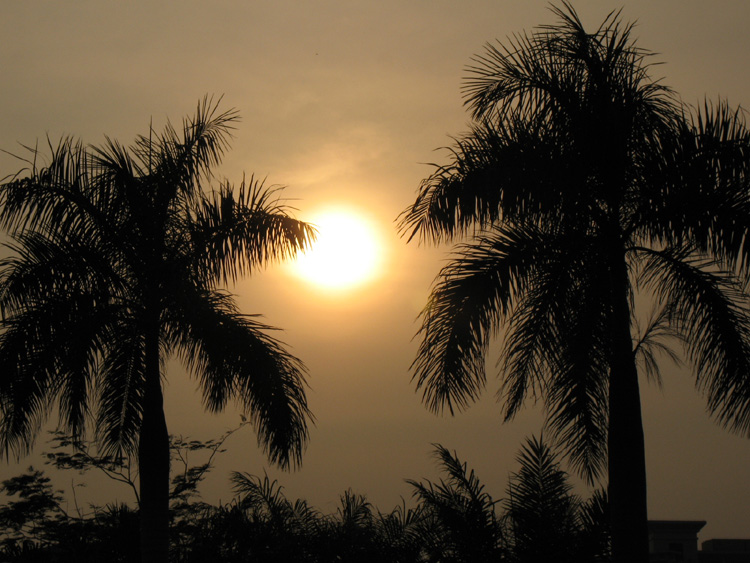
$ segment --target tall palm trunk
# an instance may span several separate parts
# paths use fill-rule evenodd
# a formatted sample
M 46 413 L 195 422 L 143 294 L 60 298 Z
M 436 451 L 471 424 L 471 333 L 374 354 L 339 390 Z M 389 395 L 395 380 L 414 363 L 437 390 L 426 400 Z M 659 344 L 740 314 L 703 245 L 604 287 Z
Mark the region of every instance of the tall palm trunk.
M 157 317 L 148 321 L 145 331 L 145 384 L 141 431 L 139 441 L 140 510 L 141 554 L 142 563 L 164 563 L 168 562 L 169 544 L 169 469 L 170 461 L 169 440 L 163 405 L 163 398 L 160 377 L 159 336 L 159 322 Z
M 648 563 L 647 493 L 644 438 L 637 369 L 630 330 L 629 282 L 627 268 L 621 249 L 610 265 L 610 285 L 612 304 L 612 357 L 609 388 L 609 413 L 608 454 L 610 517 L 613 559 L 614 563 Z

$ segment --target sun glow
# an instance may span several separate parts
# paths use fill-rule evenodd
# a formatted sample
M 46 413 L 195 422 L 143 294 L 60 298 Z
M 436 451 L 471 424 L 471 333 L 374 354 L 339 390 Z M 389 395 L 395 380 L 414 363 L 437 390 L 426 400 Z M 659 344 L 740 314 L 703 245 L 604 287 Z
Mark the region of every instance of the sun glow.
M 310 221 L 316 228 L 318 232 L 317 238 L 311 249 L 299 257 L 292 265 L 292 270 L 297 276 L 321 289 L 330 290 L 343 290 L 359 286 L 373 280 L 378 276 L 381 263 L 382 247 L 378 234 L 372 223 L 359 211 L 346 207 L 329 207 L 314 213 Z

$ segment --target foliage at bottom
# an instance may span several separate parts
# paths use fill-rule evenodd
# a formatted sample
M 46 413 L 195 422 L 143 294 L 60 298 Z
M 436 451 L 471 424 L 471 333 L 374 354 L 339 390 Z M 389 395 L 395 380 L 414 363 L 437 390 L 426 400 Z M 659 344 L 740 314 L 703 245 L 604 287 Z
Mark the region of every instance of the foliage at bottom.
M 231 476 L 235 496 L 229 504 L 214 506 L 201 502 L 198 487 L 231 431 L 221 438 L 204 443 L 173 438 L 173 469 L 180 468 L 172 479 L 171 562 L 176 563 L 276 563 L 296 562 L 303 563 L 472 563 L 477 562 L 528 563 L 592 563 L 610 560 L 606 494 L 599 490 L 586 500 L 575 495 L 557 454 L 540 439 L 529 438 L 518 454 L 519 471 L 511 475 L 503 500 L 494 500 L 473 470 L 445 447 L 436 444 L 434 452 L 443 477 L 437 482 L 409 480 L 414 498 L 385 513 L 372 506 L 364 496 L 348 490 L 341 495 L 339 508 L 333 514 L 323 514 L 303 500 L 288 500 L 277 480 L 236 472 Z M 90 562 L 129 563 L 138 561 L 138 510 L 123 504 L 66 512 L 63 493 L 54 489 L 45 473 L 30 467 L 27 472 L 2 482 L 0 489 L 8 499 L 0 508 L 0 560 L 10 562 Z M 101 458 L 89 453 L 81 444 L 75 446 L 57 435 L 58 451 L 47 457 L 57 468 L 84 470 L 97 469 L 108 472 L 109 477 L 129 482 L 128 461 Z M 208 454 L 206 463 L 191 465 L 187 454 L 198 451 Z

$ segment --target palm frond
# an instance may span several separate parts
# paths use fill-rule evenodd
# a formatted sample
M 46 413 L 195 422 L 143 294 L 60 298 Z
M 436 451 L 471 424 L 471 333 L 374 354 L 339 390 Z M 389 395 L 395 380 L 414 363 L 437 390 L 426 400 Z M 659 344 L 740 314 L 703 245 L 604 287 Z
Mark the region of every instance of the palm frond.
M 715 105 L 705 102 L 703 107 L 689 113 L 671 133 L 660 135 L 651 147 L 645 147 L 642 163 L 644 174 L 648 175 L 652 186 L 649 199 L 644 199 L 633 218 L 653 236 L 672 245 L 682 245 L 688 241 L 699 250 L 727 263 L 731 269 L 736 265 L 746 274 L 750 265 L 750 243 L 747 237 L 750 208 L 750 191 L 746 188 L 750 182 L 750 134 L 742 111 L 730 108 L 724 101 Z
M 243 472 L 234 472 L 230 476 L 233 491 L 239 496 L 240 507 L 271 515 L 291 512 L 291 505 L 283 493 L 283 488 L 276 479 L 272 480 L 265 473 L 263 478 Z
M 195 197 L 195 186 L 202 177 L 210 179 L 212 169 L 221 163 L 224 153 L 228 148 L 234 126 L 239 120 L 239 113 L 234 109 L 219 111 L 221 98 L 215 101 L 212 96 L 205 96 L 199 103 L 193 116 L 183 119 L 181 134 L 177 131 L 171 123 L 167 122 L 162 133 L 157 133 L 151 130 L 148 136 L 139 136 L 130 151 L 138 159 L 141 169 L 147 172 L 147 176 L 160 179 L 161 189 L 167 191 L 160 196 L 170 200 L 178 194 L 189 199 Z
M 97 380 L 97 399 L 98 409 L 96 421 L 97 436 L 105 454 L 118 455 L 123 452 L 132 453 L 136 451 L 141 427 L 145 381 L 145 343 L 143 337 L 127 319 L 123 319 L 121 323 L 114 324 L 108 333 L 102 365 Z
M 609 364 L 606 352 L 608 344 L 586 325 L 587 321 L 575 326 L 577 338 L 574 346 L 566 347 L 564 358 L 560 363 L 560 371 L 550 381 L 545 390 L 545 402 L 547 413 L 545 424 L 556 444 L 560 444 L 563 451 L 570 460 L 571 464 L 589 484 L 593 484 L 606 468 L 607 450 L 608 408 L 607 409 Z M 603 323 L 597 321 L 593 328 L 601 329 Z
M 354 493 L 351 489 L 347 489 L 340 497 L 340 505 L 337 509 L 336 515 L 337 523 L 344 528 L 366 528 L 372 525 L 373 519 L 373 509 L 372 505 L 367 499 L 365 495 Z
M 500 554 L 502 535 L 495 509 L 496 501 L 484 489 L 483 485 L 473 470 L 460 460 L 455 452 L 451 452 L 441 445 L 435 445 L 435 454 L 441 469 L 447 476 L 438 483 L 407 481 L 414 490 L 413 495 L 418 498 L 425 511 L 422 537 L 426 537 L 429 545 L 428 549 L 434 549 L 443 557 L 453 558 L 470 561 L 492 560 Z
M 423 389 L 424 400 L 430 409 L 437 412 L 447 407 L 452 414 L 455 408 L 463 409 L 478 396 L 486 381 L 484 358 L 489 339 L 497 331 L 501 319 L 509 313 L 514 298 L 523 291 L 535 267 L 535 259 L 539 253 L 539 245 L 544 242 L 533 228 L 525 229 L 518 228 L 488 233 L 479 238 L 476 242 L 458 247 L 453 261 L 443 268 L 433 289 L 428 305 L 422 314 L 422 326 L 417 335 L 423 337 L 417 356 L 412 366 L 418 389 Z
M 299 463 L 308 438 L 307 424 L 312 418 L 305 395 L 306 370 L 300 360 L 288 353 L 281 343 L 267 334 L 272 328 L 260 322 L 256 318 L 240 314 L 230 295 L 214 290 L 201 291 L 187 289 L 175 292 L 175 304 L 165 318 L 168 341 L 179 350 L 185 362 L 199 379 L 206 407 L 215 411 L 222 410 L 230 398 L 235 398 L 247 409 L 261 445 L 268 453 L 271 459 L 282 467 Z
M 573 487 L 568 481 L 568 474 L 562 470 L 559 456 L 543 439 L 533 436 L 526 439 L 516 459 L 520 466 L 519 471 L 514 473 L 511 478 L 508 497 L 505 503 L 511 511 L 522 510 L 531 514 L 548 516 L 551 508 L 562 501 L 569 506 L 569 495 Z
M 572 6 L 566 3 L 564 9 L 553 7 L 553 12 L 559 17 L 559 23 L 539 27 L 531 34 L 518 35 L 498 45 L 487 44 L 484 54 L 474 58 L 464 88 L 467 103 L 475 119 L 504 119 L 509 111 L 521 111 L 527 114 L 542 114 L 555 115 L 557 121 L 578 117 L 577 112 L 602 95 L 626 104 L 646 104 L 651 109 L 668 117 L 674 114 L 676 105 L 671 91 L 650 79 L 649 73 L 651 53 L 637 47 L 632 37 L 633 24 L 622 24 L 619 12 L 612 12 L 594 33 L 587 32 Z
M 425 523 L 425 510 L 421 505 L 413 508 L 406 506 L 406 502 L 402 497 L 402 503 L 398 505 L 389 513 L 378 512 L 377 521 L 379 531 L 387 546 L 397 546 L 402 549 L 408 549 L 411 545 L 416 552 L 421 549 L 423 534 L 422 527 Z
M 212 96 L 206 96 L 199 103 L 194 117 L 183 120 L 183 134 L 182 138 L 183 152 L 182 159 L 173 159 L 178 162 L 182 161 L 182 165 L 192 174 L 210 174 L 212 169 L 220 164 L 224 153 L 229 147 L 232 132 L 239 119 L 239 112 L 234 108 L 220 112 L 221 97 L 215 101 Z
M 484 489 L 483 485 L 473 470 L 469 469 L 467 464 L 459 459 L 455 452 L 451 452 L 441 444 L 434 444 L 435 450 L 434 454 L 445 477 L 438 483 L 427 482 L 423 483 L 406 480 L 414 489 L 414 495 L 420 498 L 422 502 L 446 516 L 450 512 L 460 513 L 471 520 L 494 520 L 494 509 L 496 502 Z
M 8 414 L 8 420 L 34 434 L 22 421 L 27 416 L 40 421 L 46 414 L 46 404 L 57 400 L 61 423 L 70 434 L 81 437 L 95 401 L 92 394 L 101 355 L 106 347 L 105 335 L 112 320 L 112 311 L 120 305 L 109 297 L 117 290 L 118 280 L 110 275 L 109 264 L 102 270 L 96 267 L 102 263 L 95 247 L 77 239 L 24 231 L 16 236 L 17 242 L 9 246 L 17 252 L 0 263 L 0 307 L 3 317 L 0 339 L 0 360 L 8 377 L 9 386 L 3 393 L 12 395 L 12 414 Z
M 238 276 L 251 273 L 274 261 L 293 258 L 297 252 L 307 249 L 315 238 L 315 230 L 311 225 L 295 219 L 290 214 L 291 210 L 280 197 L 280 187 L 266 188 L 263 182 L 251 177 L 247 182 L 244 178 L 237 191 L 228 183 L 221 186 L 220 190 L 202 198 L 193 216 L 189 234 L 194 245 L 193 254 L 199 258 L 199 270 L 207 273 L 211 278 L 227 282 L 234 282 Z
M 41 230 L 54 228 L 62 232 L 71 232 L 83 229 L 90 235 L 92 221 L 101 221 L 101 214 L 92 198 L 88 187 L 91 181 L 89 168 L 90 158 L 82 143 L 71 138 L 63 138 L 56 147 L 50 143 L 51 161 L 47 167 L 40 169 L 33 168 L 28 176 L 0 185 L 0 225 L 12 234 L 21 233 L 30 229 Z
M 525 345 L 537 352 L 542 375 L 546 376 L 542 393 L 547 413 L 545 425 L 551 432 L 552 438 L 561 446 L 575 468 L 590 482 L 594 481 L 602 471 L 606 460 L 607 404 L 607 384 L 610 367 L 609 352 L 611 348 L 608 327 L 609 317 L 605 290 L 595 281 L 603 278 L 602 262 L 593 251 L 589 252 L 579 246 L 574 260 L 568 259 L 554 269 L 547 269 L 534 286 L 519 313 L 537 304 L 540 310 L 532 309 L 528 319 L 523 319 L 528 325 L 511 331 L 513 341 L 518 342 L 523 352 Z M 507 379 L 520 368 L 528 370 L 529 365 L 510 363 Z M 512 361 L 517 358 L 514 353 L 508 357 Z M 541 325 L 536 334 L 532 331 Z M 549 333 L 549 341 L 544 339 Z
M 567 473 L 560 468 L 559 456 L 540 438 L 533 437 L 527 439 L 517 458 L 520 467 L 519 471 L 511 475 L 504 504 L 505 510 L 503 521 L 514 554 L 522 560 L 547 560 L 551 557 L 558 557 L 565 562 L 574 560 L 568 552 L 576 543 L 570 540 L 577 534 L 577 514 L 580 501 L 571 491 Z
M 635 314 L 632 322 L 636 330 L 637 337 L 634 343 L 633 352 L 639 365 L 648 379 L 661 386 L 661 378 L 659 364 L 659 356 L 665 356 L 678 366 L 682 364 L 681 360 L 669 341 L 682 342 L 681 335 L 672 327 L 671 323 L 674 313 L 669 303 L 653 310 L 645 327 L 642 329 Z
M 89 412 L 90 396 L 100 350 L 99 333 L 101 329 L 101 320 L 94 311 L 89 295 L 70 300 L 67 295 L 51 294 L 35 305 L 6 316 L 0 336 L 0 367 L 5 375 L 0 386 L 0 394 L 3 407 L 1 441 L 7 453 L 9 444 L 19 453 L 29 447 L 40 424 L 47 416 L 54 401 L 58 401 L 61 422 L 71 434 L 82 437 Z
M 503 380 L 501 395 L 505 403 L 506 420 L 512 418 L 522 405 L 528 391 L 542 391 L 541 386 L 548 376 L 552 376 L 559 371 L 568 335 L 565 331 L 570 328 L 570 320 L 581 306 L 584 292 L 587 286 L 586 275 L 599 275 L 591 270 L 599 260 L 585 230 L 573 229 L 561 229 L 557 225 L 543 229 L 536 229 L 536 241 L 534 245 L 524 245 L 516 250 L 529 252 L 528 260 L 535 266 L 527 275 L 524 285 L 525 291 L 517 293 L 513 310 L 508 320 L 504 347 L 502 353 L 501 372 Z
M 435 166 L 435 172 L 422 182 L 416 201 L 399 216 L 399 230 L 410 239 L 419 236 L 420 240 L 438 242 L 489 228 L 493 223 L 518 221 L 532 223 L 542 217 L 559 217 L 569 214 L 581 214 L 580 207 L 589 208 L 592 204 L 584 201 L 590 198 L 579 164 L 582 157 L 580 149 L 564 130 L 551 127 L 546 118 L 511 112 L 506 119 L 498 123 L 487 121 L 476 123 L 468 134 L 458 138 L 449 150 L 451 164 Z
M 732 272 L 717 269 L 715 261 L 690 254 L 689 249 L 670 249 L 649 254 L 649 260 L 644 271 L 645 281 L 664 299 L 669 299 L 673 307 L 672 324 L 686 342 L 688 356 L 697 374 L 696 384 L 706 395 L 709 409 L 724 426 L 741 433 L 750 433 L 750 333 L 750 298 L 743 292 L 741 284 Z

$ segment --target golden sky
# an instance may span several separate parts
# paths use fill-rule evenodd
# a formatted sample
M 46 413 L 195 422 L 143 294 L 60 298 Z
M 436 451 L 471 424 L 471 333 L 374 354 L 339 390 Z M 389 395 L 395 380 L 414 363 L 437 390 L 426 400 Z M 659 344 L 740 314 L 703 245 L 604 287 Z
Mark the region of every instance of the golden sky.
M 382 268 L 377 279 L 350 291 L 320 292 L 282 267 L 271 267 L 234 288 L 246 313 L 262 313 L 268 323 L 285 329 L 282 337 L 310 369 L 310 403 L 317 419 L 302 469 L 288 475 L 267 467 L 247 429 L 234 437 L 204 490 L 206 502 L 229 501 L 228 470 L 261 474 L 265 469 L 282 482 L 289 497 L 302 497 L 327 512 L 349 486 L 386 512 L 411 494 L 403 479 L 436 478 L 431 443 L 442 443 L 474 467 L 493 495 L 501 499 L 522 438 L 541 429 L 541 414 L 530 405 L 513 423 L 502 425 L 492 380 L 482 402 L 453 418 L 433 416 L 422 407 L 407 371 L 416 349 L 416 318 L 447 250 L 407 245 L 395 232 L 394 219 L 414 198 L 420 181 L 445 155 L 436 150 L 467 127 L 460 89 L 465 67 L 484 44 L 554 20 L 545 0 L 321 0 L 134 2 L 7 0 L 0 2 L 0 149 L 12 151 L 69 133 L 97 145 L 107 134 L 127 144 L 139 133 L 191 114 L 204 94 L 223 95 L 223 108 L 237 107 L 243 117 L 219 175 L 240 183 L 243 171 L 289 187 L 284 191 L 302 220 L 323 205 L 346 205 L 364 214 L 382 242 Z M 750 537 L 749 440 L 726 433 L 710 421 L 688 375 L 667 368 L 663 389 L 643 388 L 651 519 L 707 519 L 702 537 Z M 574 2 L 582 18 L 593 30 L 610 10 L 622 7 L 624 20 L 638 20 L 639 46 L 659 53 L 654 72 L 691 104 L 724 96 L 733 104 L 749 104 L 750 3 L 740 0 L 586 1 Z M 171 432 L 205 440 L 238 423 L 240 414 L 204 415 L 194 386 L 175 363 L 168 372 L 167 413 Z M 17 169 L 19 164 L 0 154 L 0 177 Z M 0 477 L 10 477 L 18 465 L 0 465 Z M 111 492 L 126 500 L 128 491 Z

